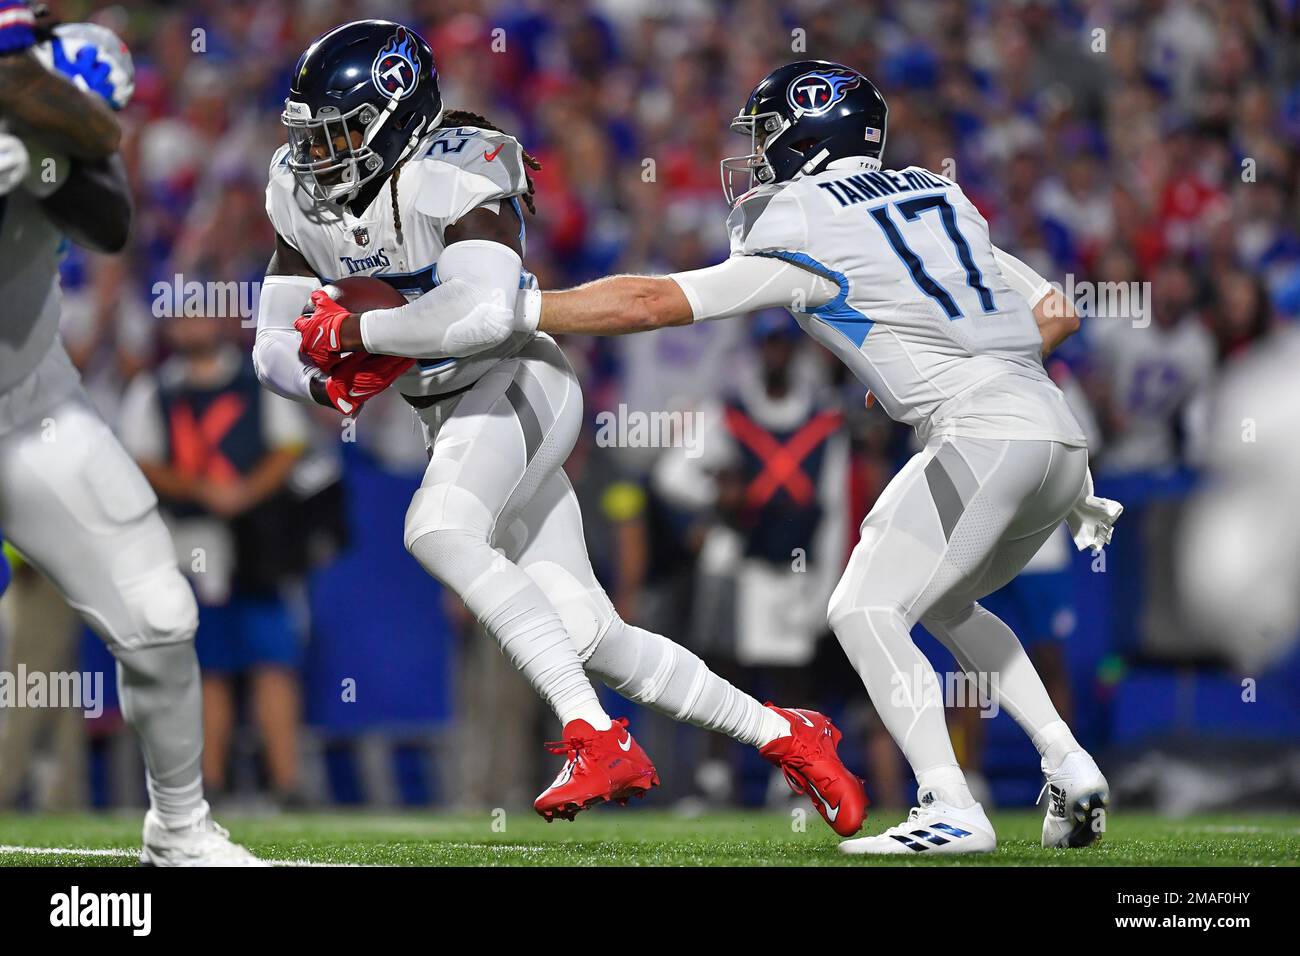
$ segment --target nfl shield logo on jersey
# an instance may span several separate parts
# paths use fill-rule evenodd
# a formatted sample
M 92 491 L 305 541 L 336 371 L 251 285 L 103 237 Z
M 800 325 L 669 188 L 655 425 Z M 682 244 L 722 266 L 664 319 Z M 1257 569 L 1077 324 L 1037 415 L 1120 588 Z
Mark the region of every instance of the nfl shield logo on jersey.
M 405 28 L 399 28 L 376 57 L 372 65 L 372 80 L 375 86 L 384 96 L 404 99 L 415 90 L 420 67 L 416 45 Z
M 355 243 L 360 246 L 364 247 L 368 245 L 370 240 L 368 227 L 358 227 L 353 230 L 352 234 Z

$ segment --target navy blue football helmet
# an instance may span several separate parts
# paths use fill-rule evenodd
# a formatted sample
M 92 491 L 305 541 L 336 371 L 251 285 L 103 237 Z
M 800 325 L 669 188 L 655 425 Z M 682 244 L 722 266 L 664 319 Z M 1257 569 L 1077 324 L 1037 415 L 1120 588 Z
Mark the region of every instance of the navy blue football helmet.
M 723 159 L 721 165 L 723 189 L 730 206 L 736 204 L 736 175 L 746 176 L 744 193 L 758 184 L 781 183 L 798 175 L 819 173 L 837 158 L 860 157 L 864 168 L 879 169 L 886 139 L 888 107 L 882 95 L 863 74 L 830 61 L 808 60 L 784 65 L 765 77 L 750 95 L 742 110 L 731 123 L 731 130 L 751 135 L 751 153 Z
M 415 31 L 389 20 L 360 20 L 334 28 L 311 43 L 297 62 L 281 119 L 289 131 L 289 166 L 298 181 L 315 200 L 348 204 L 356 213 L 368 206 L 389 174 L 430 136 L 441 120 L 443 106 L 431 49 Z

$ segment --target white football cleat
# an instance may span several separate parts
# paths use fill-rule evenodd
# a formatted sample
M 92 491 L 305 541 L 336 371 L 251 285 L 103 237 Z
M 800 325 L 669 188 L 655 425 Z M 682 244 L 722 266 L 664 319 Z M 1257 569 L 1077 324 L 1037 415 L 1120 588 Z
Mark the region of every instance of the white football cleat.
M 1046 779 L 1044 790 L 1048 795 L 1047 807 L 1042 830 L 1042 847 L 1047 848 L 1081 848 L 1095 843 L 1105 830 L 1107 808 L 1110 796 L 1107 781 L 1089 754 L 1079 749 L 1067 755 L 1055 771 L 1049 772 L 1043 767 Z
M 260 867 L 269 865 L 255 857 L 246 849 L 230 840 L 228 831 L 213 820 L 208 804 L 204 802 L 200 810 L 195 811 L 194 822 L 178 828 L 167 828 L 153 810 L 148 811 L 145 818 L 142 850 L 140 860 L 141 866 L 176 867 Z
M 907 821 L 874 836 L 845 840 L 839 844 L 840 851 L 847 854 L 896 855 L 918 856 L 922 855 L 993 852 L 996 848 L 996 835 L 980 803 L 967 808 L 958 808 L 942 801 L 932 788 L 918 792 L 919 806 L 911 808 Z

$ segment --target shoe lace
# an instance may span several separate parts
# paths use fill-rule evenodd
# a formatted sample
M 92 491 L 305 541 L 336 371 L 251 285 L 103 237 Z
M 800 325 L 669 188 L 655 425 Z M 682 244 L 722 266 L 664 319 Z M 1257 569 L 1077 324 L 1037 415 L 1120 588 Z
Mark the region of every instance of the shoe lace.
M 576 758 L 585 750 L 594 744 L 595 738 L 578 735 L 572 735 L 557 741 L 551 741 L 544 744 L 545 749 L 553 754 L 570 756 Z M 617 718 L 611 721 L 612 727 L 621 727 L 626 730 L 628 722 L 626 718 Z
M 544 746 L 546 750 L 553 754 L 564 755 L 571 759 L 576 759 L 592 742 L 589 738 L 578 736 L 571 736 L 558 741 L 545 742 Z
M 826 771 L 810 775 L 809 770 L 816 765 L 821 755 L 819 746 L 801 736 L 794 736 L 788 750 L 781 758 L 779 766 L 790 788 L 797 794 L 805 794 L 808 780 L 812 778 L 812 783 L 823 793 L 834 777 Z
M 781 768 L 784 778 L 790 788 L 795 794 L 802 795 L 806 795 L 806 785 L 803 778 L 794 773 L 791 769 L 783 764 Z
M 237 853 L 239 849 L 229 839 L 230 835 L 228 830 L 209 817 L 193 830 L 197 837 L 191 842 L 180 844 L 178 851 L 189 857 L 202 857 L 215 852 L 228 853 Z

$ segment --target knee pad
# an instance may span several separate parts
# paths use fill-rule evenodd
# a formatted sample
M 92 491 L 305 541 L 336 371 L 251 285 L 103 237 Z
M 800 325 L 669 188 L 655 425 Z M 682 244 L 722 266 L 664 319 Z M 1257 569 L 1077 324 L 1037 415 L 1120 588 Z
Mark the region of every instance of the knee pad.
M 845 620 L 864 611 L 885 611 L 896 614 L 904 619 L 909 627 L 915 623 L 897 602 L 890 600 L 879 592 L 879 588 L 866 584 L 854 588 L 849 583 L 849 579 L 846 575 L 839 583 L 832 594 L 827 609 L 827 624 L 833 632 L 838 632 Z
M 580 659 L 585 663 L 618 616 L 604 590 L 589 588 L 560 564 L 547 561 L 540 561 L 527 565 L 524 570 L 556 609 Z
M 157 646 L 184 642 L 194 639 L 198 624 L 197 605 L 190 585 L 174 566 L 159 571 L 145 580 L 138 582 L 125 594 L 129 612 L 135 625 L 136 646 Z
M 863 604 L 837 608 L 832 615 L 832 630 L 839 642 L 846 652 L 850 652 L 850 646 L 862 640 L 864 636 L 874 640 L 873 631 L 878 632 L 889 618 L 893 618 L 900 622 L 904 631 L 910 633 L 911 627 L 915 622 L 908 617 L 898 605 L 886 602 L 876 602 L 872 604 Z
M 486 542 L 492 533 L 494 516 L 484 504 L 468 490 L 447 482 L 427 484 L 416 491 L 407 510 L 404 525 L 404 545 L 410 552 L 415 541 L 431 531 L 452 530 L 462 531 L 480 537 Z
M 97 631 L 112 645 L 128 650 L 187 642 L 194 638 L 198 624 L 197 604 L 190 586 L 174 564 L 161 567 L 119 587 L 120 611 L 112 620 L 98 608 L 82 607 L 76 608 L 93 623 Z
M 826 613 L 827 626 L 834 632 L 838 630 L 841 621 L 852 612 L 854 603 L 849 593 L 849 575 L 842 577 L 833 591 L 828 603 Z

